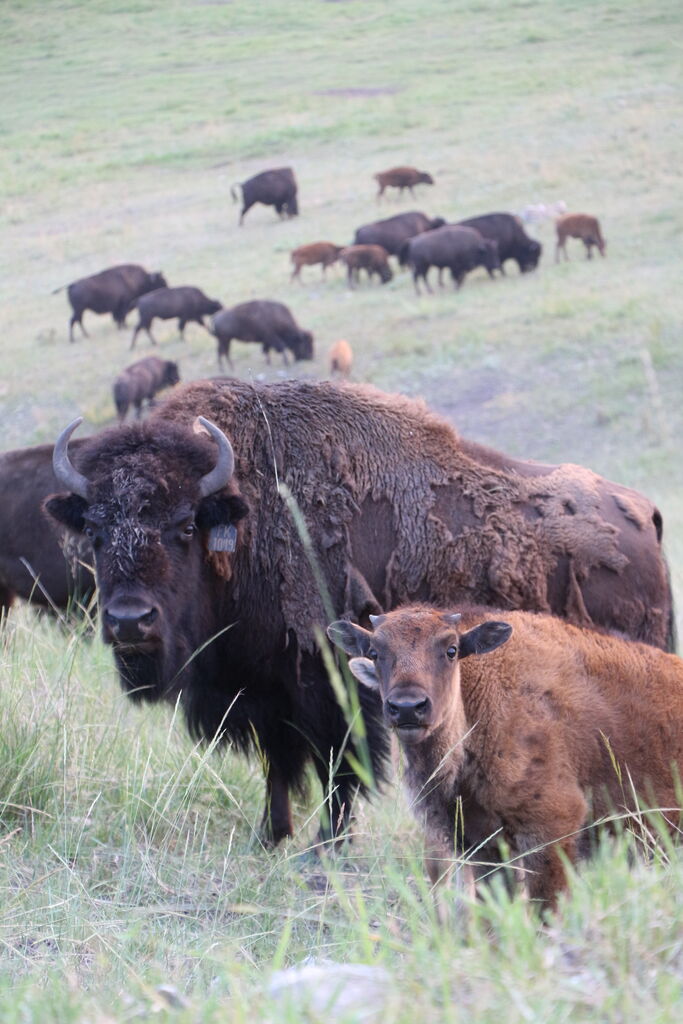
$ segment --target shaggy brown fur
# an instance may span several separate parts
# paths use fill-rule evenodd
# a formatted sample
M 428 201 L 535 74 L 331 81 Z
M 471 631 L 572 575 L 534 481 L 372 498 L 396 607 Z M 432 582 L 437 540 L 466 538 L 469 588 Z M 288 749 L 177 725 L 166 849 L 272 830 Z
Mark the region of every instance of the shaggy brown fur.
M 224 429 L 236 451 L 239 486 L 250 507 L 260 509 L 258 533 L 241 554 L 245 569 L 278 578 L 284 616 L 308 650 L 314 648 L 314 623 L 325 622 L 323 606 L 295 530 L 276 497 L 277 480 L 287 483 L 300 505 L 337 605 L 351 565 L 359 567 L 383 609 L 413 600 L 478 603 L 556 613 L 579 625 L 597 625 L 664 648 L 670 641 L 671 596 L 660 546 L 661 514 L 647 498 L 576 465 L 546 466 L 512 459 L 459 438 L 451 426 L 414 400 L 381 392 L 369 386 L 289 381 L 264 386 L 232 380 L 199 382 L 179 387 L 151 418 L 191 424 L 200 413 Z
M 602 236 L 598 219 L 591 215 L 569 213 L 560 217 L 556 221 L 557 242 L 556 246 L 555 261 L 559 261 L 560 249 L 564 254 L 565 260 L 569 260 L 566 248 L 566 242 L 569 237 L 582 239 L 586 248 L 586 259 L 592 259 L 592 246 L 596 246 L 604 258 L 606 244 Z
M 303 266 L 321 265 L 323 277 L 325 276 L 327 267 L 335 263 L 343 247 L 330 242 L 323 241 L 305 245 L 293 250 L 290 257 L 294 267 L 290 281 L 300 277 L 300 273 Z
M 571 863 L 579 856 L 587 827 L 610 815 L 636 811 L 640 808 L 660 808 L 674 833 L 678 829 L 681 811 L 677 785 L 683 771 L 683 660 L 652 648 L 576 628 L 551 617 L 464 607 L 460 617 L 425 606 L 412 606 L 376 618 L 372 633 L 348 622 L 336 622 L 328 629 L 331 638 L 353 656 L 349 667 L 361 682 L 380 691 L 385 719 L 395 728 L 406 758 L 405 779 L 426 832 L 428 873 L 435 884 L 447 871 L 455 852 L 476 851 L 496 833 L 521 860 L 530 897 L 553 909 L 566 881 L 560 850 Z
M 359 282 L 361 269 L 366 270 L 369 279 L 376 273 L 384 284 L 392 279 L 393 275 L 388 262 L 388 254 L 384 248 L 378 245 L 362 244 L 343 248 L 339 255 L 340 261 L 346 265 L 349 286 L 353 286 L 354 281 Z
M 348 341 L 344 339 L 339 339 L 330 348 L 329 354 L 330 374 L 337 373 L 344 377 L 348 377 L 351 371 L 353 360 L 353 351 Z
M 409 189 L 412 196 L 414 196 L 414 186 L 422 183 L 433 185 L 434 181 L 429 173 L 420 171 L 416 168 L 408 166 L 399 166 L 373 175 L 379 186 L 377 197 L 378 201 L 388 187 L 398 188 L 401 195 L 405 188 Z

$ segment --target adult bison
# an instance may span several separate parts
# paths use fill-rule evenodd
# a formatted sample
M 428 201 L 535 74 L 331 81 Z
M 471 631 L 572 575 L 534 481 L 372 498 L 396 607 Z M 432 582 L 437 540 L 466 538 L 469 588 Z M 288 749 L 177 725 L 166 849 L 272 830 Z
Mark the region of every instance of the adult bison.
M 280 218 L 298 216 L 297 184 L 293 171 L 290 167 L 282 167 L 261 172 L 243 182 L 232 187 L 231 191 L 234 201 L 239 200 L 234 188 L 240 187 L 242 194 L 242 206 L 238 225 L 242 225 L 244 217 L 250 208 L 257 203 L 265 205 L 274 206 Z
M 177 319 L 179 333 L 183 338 L 185 325 L 189 322 L 195 322 L 208 330 L 203 318 L 216 313 L 222 308 L 222 302 L 210 298 L 199 288 L 192 286 L 180 286 L 172 288 L 161 288 L 140 298 L 136 303 L 139 316 L 139 321 L 134 330 L 131 340 L 130 349 L 134 348 L 139 331 L 144 329 L 153 344 L 157 344 L 151 332 L 151 325 L 154 318 L 167 319 Z
M 175 386 L 180 380 L 177 362 L 167 360 L 163 360 L 155 356 L 148 356 L 125 368 L 116 379 L 113 386 L 114 400 L 120 423 L 124 419 L 131 404 L 135 410 L 137 417 L 141 416 L 142 404 L 146 399 L 151 406 L 157 393 L 165 388 Z
M 444 226 L 446 222 L 443 218 L 429 218 L 418 210 L 400 214 L 359 227 L 355 233 L 354 244 L 372 244 L 381 246 L 391 255 L 398 257 L 402 247 L 407 240 L 421 233 Z
M 100 314 L 111 313 L 116 324 L 120 328 L 125 327 L 126 317 L 138 297 L 158 288 L 166 287 L 167 283 L 163 275 L 158 272 L 150 273 L 137 264 L 121 264 L 104 270 L 94 275 L 80 279 L 67 286 L 67 292 L 72 311 L 69 329 L 70 342 L 74 342 L 73 327 L 78 323 L 84 336 L 89 336 L 82 323 L 83 314 L 86 309 Z M 54 289 L 53 294 L 62 289 Z
M 444 227 L 416 236 L 405 243 L 399 256 L 399 262 L 412 268 L 415 290 L 419 294 L 419 279 L 423 280 L 428 291 L 433 292 L 428 277 L 429 269 L 435 265 L 439 271 L 439 284 L 441 284 L 441 275 L 444 268 L 449 269 L 455 286 L 459 288 L 467 273 L 479 266 L 486 268 L 492 277 L 494 269 L 500 269 L 497 242 L 484 238 L 476 229 L 459 226 L 444 226 Z
M 419 403 L 365 386 L 289 380 L 269 385 L 222 378 L 182 386 L 145 422 L 114 428 L 87 441 L 75 470 L 68 459 L 68 440 L 78 421 L 65 428 L 55 447 L 55 472 L 66 494 L 52 496 L 45 505 L 56 521 L 93 542 L 104 640 L 112 645 L 122 684 L 136 699 L 154 701 L 179 695 L 191 731 L 198 736 L 228 738 L 245 750 L 255 746 L 267 765 L 267 801 L 263 827 L 274 842 L 292 833 L 288 793 L 303 782 L 306 762 L 312 760 L 332 810 L 324 836 L 334 835 L 347 825 L 355 791 L 363 786 L 349 758 L 349 727 L 336 700 L 316 644 L 330 614 L 367 625 L 368 616 L 415 599 L 446 605 L 468 602 L 557 613 L 576 623 L 594 624 L 665 648 L 670 643 L 671 597 L 660 545 L 661 515 L 648 498 L 575 465 L 549 466 L 514 460 L 459 438 L 453 429 Z M 380 778 L 387 747 L 375 696 L 362 687 L 359 694 L 375 775 Z M 278 484 L 287 484 L 307 528 L 319 575 L 313 571 L 287 505 L 279 498 Z M 193 430 L 198 414 L 204 417 L 213 441 Z M 329 595 L 323 599 L 316 579 L 323 577 Z
M 225 359 L 232 369 L 232 361 L 229 354 L 231 341 L 235 339 L 247 342 L 260 342 L 270 363 L 270 348 L 282 353 L 284 364 L 288 364 L 287 349 L 291 351 L 297 361 L 313 358 L 313 334 L 299 327 L 290 310 L 285 304 L 269 300 L 252 300 L 221 311 L 218 315 L 213 317 L 211 330 L 218 342 L 218 362 L 220 370 Z
M 79 600 L 88 600 L 94 590 L 94 576 L 91 567 L 83 562 L 82 546 L 88 553 L 91 545 L 74 544 L 70 541 L 65 552 L 63 529 L 47 528 L 41 506 L 44 499 L 59 487 L 52 465 L 53 445 L 40 445 L 0 453 L 0 490 L 4 497 L 0 505 L 0 612 L 7 612 L 17 598 L 30 602 L 33 606 L 51 610 L 65 610 Z M 84 441 L 77 441 L 75 454 L 82 448 Z
M 511 213 L 497 212 L 462 220 L 457 224 L 476 229 L 485 238 L 497 241 L 498 247 L 501 273 L 505 273 L 504 264 L 507 259 L 514 259 L 518 264 L 520 272 L 524 273 L 535 269 L 539 262 L 542 250 L 541 243 L 527 235 L 520 219 Z M 494 274 L 490 271 L 490 277 Z

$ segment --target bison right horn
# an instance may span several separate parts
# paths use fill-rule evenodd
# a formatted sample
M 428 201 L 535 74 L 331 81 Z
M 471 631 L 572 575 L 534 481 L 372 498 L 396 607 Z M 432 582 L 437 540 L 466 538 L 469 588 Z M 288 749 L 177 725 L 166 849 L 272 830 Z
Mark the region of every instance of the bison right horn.
M 234 469 L 234 454 L 230 442 L 224 433 L 215 424 L 200 415 L 198 420 L 214 439 L 219 449 L 218 459 L 214 468 L 202 477 L 199 483 L 200 497 L 204 498 L 223 488 L 231 479 Z
M 89 488 L 89 482 L 87 478 L 76 470 L 71 463 L 68 454 L 68 445 L 71 435 L 82 422 L 83 418 L 79 416 L 67 426 L 60 434 L 55 445 L 53 455 L 53 470 L 57 479 L 65 488 L 86 500 L 89 500 L 88 492 Z

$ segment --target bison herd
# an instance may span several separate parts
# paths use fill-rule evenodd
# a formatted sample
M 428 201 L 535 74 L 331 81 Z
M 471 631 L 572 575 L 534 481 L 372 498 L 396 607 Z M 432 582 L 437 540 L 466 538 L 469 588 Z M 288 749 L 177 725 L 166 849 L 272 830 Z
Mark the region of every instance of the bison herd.
M 673 603 L 662 543 L 662 515 L 648 498 L 581 467 L 516 460 L 463 438 L 420 403 L 358 384 L 288 380 L 264 385 L 225 377 L 179 385 L 178 364 L 151 356 L 122 371 L 113 387 L 120 424 L 84 440 L 71 437 L 81 420 L 67 426 L 55 444 L 0 455 L 0 485 L 10 498 L 3 507 L 0 603 L 6 612 L 16 595 L 57 611 L 86 599 L 97 585 L 102 635 L 112 651 L 122 687 L 138 702 L 180 702 L 191 735 L 258 753 L 265 766 L 264 842 L 276 843 L 293 834 L 290 800 L 311 765 L 326 796 L 318 841 L 334 843 L 348 832 L 356 795 L 369 785 L 363 762 L 378 784 L 386 777 L 390 730 L 405 751 L 405 780 L 425 833 L 427 871 L 434 886 L 450 874 L 456 856 L 469 858 L 468 880 L 506 866 L 501 851 L 512 852 L 531 898 L 552 909 L 566 883 L 566 866 L 588 850 L 592 822 L 640 810 L 636 795 L 665 811 L 674 832 L 679 822 L 677 775 L 683 768 L 683 664 L 674 655 Z M 292 281 L 306 266 L 344 263 L 351 286 L 365 273 L 390 281 L 392 258 L 430 291 L 429 269 L 448 270 L 457 288 L 475 266 L 493 275 L 511 258 L 525 274 L 538 266 L 542 249 L 513 214 L 494 213 L 454 223 L 408 211 L 358 228 L 351 246 L 315 242 L 292 251 Z M 120 328 L 134 309 L 139 316 L 130 345 L 159 318 L 204 325 L 217 339 L 219 364 L 228 363 L 233 339 L 298 360 L 313 358 L 313 339 L 283 303 L 260 299 L 225 307 L 196 287 L 168 287 L 163 276 L 126 263 L 69 285 L 70 337 L 86 310 L 111 314 Z M 291 168 L 277 168 L 242 182 L 240 224 L 254 203 L 271 204 L 282 218 L 298 215 L 297 185 Z M 350 723 L 329 679 L 324 631 L 350 658 L 361 722 Z M 562 212 L 557 221 L 557 259 L 571 236 L 605 253 L 597 218 Z M 380 193 L 434 183 L 428 173 L 401 166 L 376 175 Z M 339 340 L 330 355 L 333 371 L 348 376 L 354 358 L 347 340 Z M 144 401 L 151 406 L 145 422 L 123 423 L 131 406 L 139 418 Z M 157 407 L 154 396 L 168 386 L 174 391 Z

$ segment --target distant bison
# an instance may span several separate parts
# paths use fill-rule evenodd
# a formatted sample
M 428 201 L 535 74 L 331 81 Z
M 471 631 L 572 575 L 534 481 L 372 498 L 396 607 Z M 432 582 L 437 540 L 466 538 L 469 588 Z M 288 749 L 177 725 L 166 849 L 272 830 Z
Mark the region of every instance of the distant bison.
M 138 297 L 155 289 L 166 287 L 167 283 L 163 275 L 159 272 L 149 273 L 141 266 L 134 264 L 121 264 L 106 269 L 94 275 L 80 279 L 68 285 L 67 292 L 72 311 L 69 329 L 70 342 L 74 342 L 73 327 L 78 323 L 84 336 L 89 336 L 82 323 L 83 314 L 86 309 L 99 314 L 111 313 L 116 324 L 120 328 L 125 327 L 126 317 Z M 53 294 L 61 290 L 61 287 L 54 290 Z
M 600 252 L 601 256 L 605 257 L 605 248 L 606 244 L 602 236 L 599 222 L 596 217 L 586 214 L 573 214 L 569 213 L 558 218 L 556 222 L 557 239 L 555 259 L 558 263 L 560 250 L 564 253 L 565 260 L 567 260 L 566 242 L 569 237 L 578 238 L 584 242 L 587 260 L 592 258 L 592 246 L 596 246 Z
M 0 505 L 0 614 L 8 611 L 17 598 L 30 602 L 33 606 L 54 611 L 64 610 L 77 600 L 87 601 L 95 589 L 94 573 L 91 567 L 92 557 L 87 537 L 75 544 L 69 539 L 67 555 L 64 547 L 65 531 L 60 528 L 56 530 L 46 523 L 42 510 L 42 501 L 59 487 L 52 466 L 53 444 L 45 444 L 0 453 L 0 490 L 4 497 Z M 85 440 L 79 440 L 75 449 L 76 463 Z
M 178 384 L 180 379 L 177 362 L 163 360 L 155 356 L 148 356 L 125 368 L 114 382 L 113 391 L 115 403 L 120 423 L 124 419 L 131 404 L 135 408 L 137 417 L 140 418 L 143 400 L 147 400 L 151 405 L 156 394 L 163 389 Z
M 445 225 L 446 221 L 442 218 L 435 218 L 431 219 L 419 211 L 411 211 L 400 214 L 362 226 L 355 231 L 354 244 L 368 244 L 381 245 L 391 255 L 398 257 L 403 244 L 410 238 L 421 233 L 439 228 Z
M 287 349 L 293 352 L 296 361 L 313 358 L 313 335 L 308 331 L 301 329 L 285 304 L 269 300 L 252 300 L 223 310 L 213 318 L 211 330 L 218 342 L 218 361 L 220 370 L 225 359 L 232 369 L 232 362 L 229 352 L 232 339 L 261 343 L 268 362 L 270 362 L 270 348 L 282 353 L 284 364 L 288 364 Z
M 423 184 L 434 185 L 434 180 L 430 174 L 409 166 L 399 166 L 374 175 L 379 187 L 377 199 L 381 198 L 386 188 L 398 188 L 401 195 L 406 187 L 414 197 L 414 185 Z
M 279 217 L 293 217 L 298 215 L 297 190 L 297 185 L 293 170 L 289 167 L 283 167 L 262 172 L 232 187 L 231 192 L 234 200 L 238 202 L 238 196 L 234 189 L 237 187 L 241 188 L 243 206 L 239 220 L 240 226 L 249 209 L 257 203 L 275 207 Z
M 459 288 L 466 274 L 477 266 L 485 267 L 492 277 L 494 269 L 500 268 L 497 242 L 485 238 L 475 229 L 458 226 L 447 226 L 419 235 L 405 243 L 400 255 L 400 264 L 411 266 L 416 291 L 419 295 L 419 279 L 422 278 L 428 291 L 432 291 L 428 278 L 429 269 L 433 266 L 439 267 L 439 284 L 441 284 L 441 273 L 444 268 L 449 268 L 455 286 Z
M 322 268 L 322 273 L 324 277 L 327 267 L 335 263 L 343 247 L 330 242 L 322 241 L 301 246 L 291 252 L 290 258 L 294 268 L 290 279 L 300 278 L 301 267 L 320 264 Z
M 198 288 L 191 286 L 181 286 L 173 288 L 162 288 L 140 298 L 136 304 L 139 314 L 139 321 L 134 330 L 129 349 L 134 349 L 137 336 L 141 329 L 145 330 L 153 344 L 157 344 L 151 332 L 151 324 L 154 318 L 167 319 L 178 318 L 178 328 L 182 337 L 187 323 L 193 321 L 206 328 L 203 317 L 217 313 L 222 307 L 221 302 L 209 298 Z
M 458 225 L 474 228 L 486 238 L 497 241 L 501 272 L 504 274 L 504 262 L 511 258 L 517 261 L 521 273 L 535 269 L 540 259 L 542 248 L 541 244 L 527 235 L 520 219 L 515 215 L 503 212 L 482 215 L 460 221 Z M 490 276 L 494 274 L 489 270 Z
M 378 245 L 368 245 L 364 244 L 347 247 L 342 250 L 339 256 L 340 261 L 346 265 L 349 285 L 352 286 L 354 281 L 359 282 L 361 269 L 366 270 L 369 279 L 376 273 L 380 278 L 382 283 L 386 283 L 392 279 L 393 275 L 388 263 L 388 254 L 384 248 Z
M 346 339 L 338 339 L 332 346 L 329 353 L 330 372 L 333 374 L 337 373 L 343 376 L 349 376 L 353 362 L 353 354 L 352 349 L 349 343 Z

